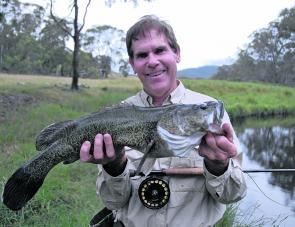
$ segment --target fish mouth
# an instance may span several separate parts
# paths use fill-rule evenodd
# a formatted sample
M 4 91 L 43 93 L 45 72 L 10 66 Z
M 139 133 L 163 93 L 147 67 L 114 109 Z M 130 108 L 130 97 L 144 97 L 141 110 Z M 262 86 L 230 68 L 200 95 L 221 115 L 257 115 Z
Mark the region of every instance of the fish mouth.
M 209 124 L 208 131 L 215 134 L 220 135 L 225 135 L 225 134 L 224 130 L 220 127 L 220 125 L 214 123 L 210 123 L 212 124 Z
M 164 69 L 163 70 L 159 70 L 151 72 L 146 73 L 145 76 L 150 77 L 156 77 L 161 75 L 165 72 L 167 71 Z

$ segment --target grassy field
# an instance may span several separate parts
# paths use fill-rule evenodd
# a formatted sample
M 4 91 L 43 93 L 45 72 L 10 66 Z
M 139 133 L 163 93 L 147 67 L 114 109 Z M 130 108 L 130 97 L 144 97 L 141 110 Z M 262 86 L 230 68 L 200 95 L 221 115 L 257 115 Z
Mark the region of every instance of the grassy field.
M 38 76 L 0 75 L 0 190 L 1 192 L 7 179 L 19 166 L 36 154 L 34 146 L 36 136 L 41 129 L 53 122 L 76 118 L 99 109 L 104 106 L 116 103 L 134 94 L 141 89 L 141 85 L 136 78 L 114 78 L 103 80 L 80 79 L 80 90 L 76 92 L 69 90 L 71 78 L 65 78 Z M 16 213 L 9 210 L 2 204 L 0 204 L 0 226 L 45 226 L 72 226 L 88 226 L 89 220 L 102 206 L 99 199 L 95 195 L 95 182 L 98 168 L 94 165 L 77 162 L 70 165 L 58 165 L 50 172 L 40 190 L 24 209 Z M 293 88 L 247 83 L 241 83 L 206 80 L 182 80 L 189 89 L 208 94 L 224 101 L 227 109 L 231 116 L 260 115 L 278 113 L 295 113 L 295 89 Z M 230 215 L 235 212 L 230 211 Z

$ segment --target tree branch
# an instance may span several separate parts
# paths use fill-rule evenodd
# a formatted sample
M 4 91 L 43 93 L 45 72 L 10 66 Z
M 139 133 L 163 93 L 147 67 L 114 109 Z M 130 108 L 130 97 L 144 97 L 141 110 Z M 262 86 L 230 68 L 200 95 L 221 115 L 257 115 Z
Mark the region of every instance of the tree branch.
M 85 21 L 87 13 L 88 8 L 91 2 L 91 0 L 88 0 L 87 6 L 86 6 L 83 18 L 83 22 L 81 27 L 80 27 L 79 31 L 80 33 L 83 28 L 85 24 Z
M 57 18 L 53 13 L 52 8 L 53 10 L 53 5 L 52 0 L 50 0 L 50 15 L 51 17 L 58 25 L 64 32 L 73 38 L 75 37 L 68 31 L 66 27 L 64 27 L 61 23 L 62 19 L 58 20 Z

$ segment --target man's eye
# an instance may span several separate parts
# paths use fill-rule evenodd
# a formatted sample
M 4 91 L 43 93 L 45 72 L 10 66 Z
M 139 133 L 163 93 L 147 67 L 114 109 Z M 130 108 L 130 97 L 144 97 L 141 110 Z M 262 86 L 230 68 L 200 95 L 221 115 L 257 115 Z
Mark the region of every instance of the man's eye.
M 139 58 L 146 58 L 147 56 L 147 54 L 145 53 L 140 53 L 136 55 L 138 59 Z
M 164 52 L 164 48 L 157 48 L 155 51 L 156 54 L 160 54 Z

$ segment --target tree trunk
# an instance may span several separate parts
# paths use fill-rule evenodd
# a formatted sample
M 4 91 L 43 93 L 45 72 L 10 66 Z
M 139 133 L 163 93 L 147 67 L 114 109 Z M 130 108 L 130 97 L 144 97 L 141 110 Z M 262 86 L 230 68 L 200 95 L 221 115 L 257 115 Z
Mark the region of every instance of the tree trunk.
M 74 90 L 78 90 L 79 88 L 78 84 L 79 72 L 79 38 L 76 37 L 76 34 L 74 37 L 74 47 L 72 63 L 73 74 L 72 78 L 72 82 L 71 89 Z
M 77 0 L 74 0 L 75 17 L 74 20 L 74 37 L 73 35 L 74 43 L 74 48 L 72 64 L 73 72 L 72 82 L 71 89 L 73 90 L 77 90 L 79 89 L 78 85 L 79 71 L 79 59 L 80 41 L 80 32 L 78 28 L 78 7 Z

